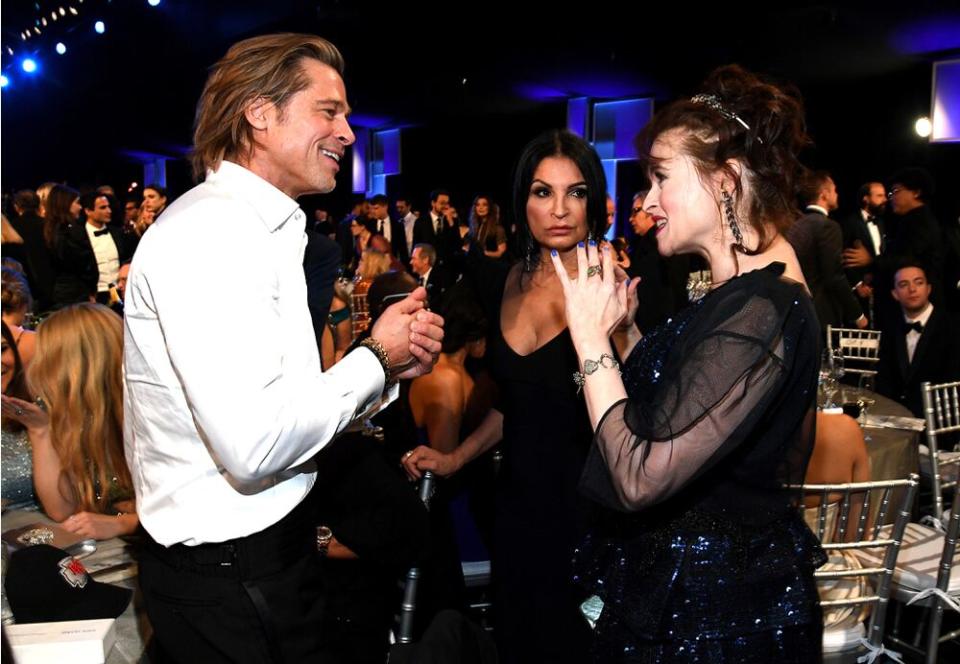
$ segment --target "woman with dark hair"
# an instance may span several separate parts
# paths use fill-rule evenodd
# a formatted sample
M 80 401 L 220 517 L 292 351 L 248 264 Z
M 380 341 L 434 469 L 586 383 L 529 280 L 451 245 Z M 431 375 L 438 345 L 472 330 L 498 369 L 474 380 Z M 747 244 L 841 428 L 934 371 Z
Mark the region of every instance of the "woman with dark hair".
M 490 258 L 500 258 L 507 251 L 507 237 L 504 229 L 500 222 L 500 213 L 499 206 L 488 197 L 483 195 L 478 195 L 473 201 L 469 218 L 469 224 L 470 234 L 483 254 Z
M 642 338 L 632 321 L 636 303 L 625 285 L 616 283 L 610 247 L 578 249 L 576 272 L 555 251 L 552 258 L 563 289 L 567 324 L 582 367 L 578 374 L 595 434 L 581 482 L 582 491 L 607 509 L 578 549 L 575 566 L 578 582 L 593 596 L 584 609 L 597 621 L 593 662 L 816 662 L 821 660 L 822 619 L 813 572 L 826 558 L 800 514 L 798 492 L 788 488 L 802 483 L 813 445 L 819 348 L 817 318 L 795 254 L 781 233 L 795 216 L 792 200 L 795 182 L 803 171 L 796 154 L 807 141 L 800 99 L 732 65 L 712 72 L 702 94 L 670 104 L 651 120 L 638 141 L 653 185 L 643 204 L 653 219 L 661 254 L 695 253 L 709 262 L 714 286 L 703 298 Z M 624 360 L 621 374 L 614 352 Z
M 4 503 L 4 509 L 37 509 L 37 502 L 33 487 L 32 472 L 32 455 L 29 438 L 25 426 L 14 418 L 3 417 L 2 426 L 2 462 L 0 466 L 2 473 L 2 496 Z M 7 324 L 2 322 L 2 353 L 0 353 L 0 369 L 2 369 L 2 392 L 5 397 L 12 397 L 27 401 L 31 399 L 26 385 L 24 365 L 19 354 L 14 336 Z
M 500 390 L 500 401 L 474 432 L 448 454 L 422 445 L 406 455 L 404 465 L 414 478 L 429 469 L 445 477 L 503 439 L 504 457 L 498 475 L 492 563 L 496 639 L 502 662 L 582 662 L 586 659 L 591 635 L 577 608 L 586 596 L 572 585 L 570 561 L 588 523 L 587 505 L 577 496 L 577 482 L 588 452 L 591 430 L 583 402 L 569 377 L 579 367 L 563 315 L 563 291 L 550 261 L 550 251 L 557 251 L 572 274 L 577 269 L 577 245 L 601 237 L 606 221 L 606 181 L 600 158 L 584 140 L 566 131 L 550 131 L 530 142 L 521 155 L 514 179 L 514 208 L 524 260 L 508 269 L 498 261 L 484 261 L 490 274 L 474 275 L 489 320 L 499 323 L 491 328 L 489 351 L 491 368 Z
M 58 234 L 62 228 L 71 223 L 77 222 L 82 211 L 79 199 L 79 192 L 65 185 L 53 184 L 46 199 L 43 232 L 44 240 L 49 249 L 54 250 Z
M 167 205 L 167 193 L 165 188 L 156 184 L 151 184 L 144 187 L 142 209 L 152 214 L 151 223 L 164 211 Z

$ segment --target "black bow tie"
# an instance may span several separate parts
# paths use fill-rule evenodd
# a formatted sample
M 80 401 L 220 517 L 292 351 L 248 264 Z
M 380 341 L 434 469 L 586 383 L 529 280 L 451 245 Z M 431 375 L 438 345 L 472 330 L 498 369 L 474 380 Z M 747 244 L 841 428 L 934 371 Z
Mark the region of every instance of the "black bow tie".
M 95 236 L 100 236 L 108 234 L 109 231 L 107 227 L 103 228 L 104 229 L 94 231 L 93 234 Z
M 905 323 L 905 333 L 908 333 L 912 330 L 918 333 L 922 334 L 924 325 L 918 321 L 914 321 L 909 323 Z

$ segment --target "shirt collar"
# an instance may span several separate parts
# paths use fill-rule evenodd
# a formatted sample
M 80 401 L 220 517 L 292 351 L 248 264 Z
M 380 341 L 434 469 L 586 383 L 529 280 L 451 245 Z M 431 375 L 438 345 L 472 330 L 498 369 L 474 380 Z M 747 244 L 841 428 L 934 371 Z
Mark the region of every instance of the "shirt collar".
M 248 169 L 227 160 L 223 160 L 216 171 L 211 170 L 207 172 L 206 182 L 217 188 L 225 189 L 234 197 L 248 203 L 261 219 L 266 227 L 273 233 L 300 209 L 298 203 L 268 182 Z
M 812 210 L 820 213 L 825 216 L 828 216 L 828 213 L 826 209 L 820 206 L 816 205 L 807 205 L 805 210 Z
M 915 318 L 911 318 L 905 315 L 904 318 L 907 323 L 919 322 L 925 327 L 929 319 L 932 314 L 933 308 L 933 303 L 928 303 L 927 307 Z
M 107 229 L 107 224 L 99 228 L 94 225 L 90 223 L 85 221 L 84 223 L 86 230 L 88 234 L 93 234 L 94 232 L 98 232 L 102 230 Z

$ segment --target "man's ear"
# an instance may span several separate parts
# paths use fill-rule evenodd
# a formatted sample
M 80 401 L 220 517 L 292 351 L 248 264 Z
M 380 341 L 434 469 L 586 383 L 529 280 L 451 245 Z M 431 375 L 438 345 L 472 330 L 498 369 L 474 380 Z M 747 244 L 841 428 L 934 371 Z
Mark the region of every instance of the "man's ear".
M 269 123 L 271 116 L 275 110 L 275 106 L 271 101 L 264 97 L 257 97 L 248 104 L 244 110 L 244 115 L 248 123 L 256 130 L 265 130 Z

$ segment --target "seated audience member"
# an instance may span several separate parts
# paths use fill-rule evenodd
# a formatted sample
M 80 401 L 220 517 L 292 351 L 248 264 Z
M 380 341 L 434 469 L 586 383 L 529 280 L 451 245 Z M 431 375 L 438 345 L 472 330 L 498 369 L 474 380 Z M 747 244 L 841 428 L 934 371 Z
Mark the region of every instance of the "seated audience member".
M 863 434 L 856 420 L 844 414 L 828 414 L 818 411 L 816 421 L 816 434 L 814 447 L 805 477 L 806 484 L 838 484 L 870 481 L 869 459 Z M 850 599 L 870 594 L 864 578 L 828 579 L 817 585 L 821 600 Z M 824 627 L 828 629 L 847 629 L 866 619 L 869 611 L 854 606 L 828 609 L 824 610 Z M 841 494 L 828 496 L 829 503 L 825 511 L 824 541 L 837 542 Z M 853 551 L 835 550 L 830 552 L 828 561 L 821 570 L 858 568 L 862 566 Z M 808 495 L 804 499 L 804 519 L 813 532 L 818 533 L 820 513 L 820 496 Z M 862 499 L 861 494 L 852 500 L 847 516 L 848 527 L 846 541 L 856 541 L 857 525 L 861 513 Z
M 344 281 L 338 279 L 334 285 L 334 293 L 321 340 L 321 359 L 324 370 L 328 369 L 341 360 L 351 342 L 352 337 L 350 304 L 351 296 Z
M 433 246 L 428 244 L 416 244 L 410 260 L 411 269 L 419 284 L 427 289 L 429 306 L 435 307 L 442 301 L 448 285 L 446 268 L 437 264 L 437 254 Z
M 125 460 L 122 435 L 123 405 L 121 374 L 123 331 L 121 318 L 103 305 L 80 303 L 55 312 L 38 327 L 36 355 L 27 371 L 27 383 L 37 402 L 3 396 L 3 416 L 22 423 L 27 429 L 32 449 L 34 487 L 45 512 L 69 531 L 87 537 L 104 539 L 132 533 L 139 523 L 134 505 L 131 477 Z
M 379 252 L 387 256 L 389 260 L 390 270 L 399 271 L 405 271 L 406 267 L 403 261 L 398 258 L 391 247 L 389 241 L 383 236 L 379 234 L 375 234 L 370 239 L 369 244 L 369 248 Z
M 431 373 L 413 380 L 410 389 L 410 404 L 416 425 L 426 436 L 424 443 L 443 452 L 450 452 L 485 417 L 486 412 L 476 412 L 473 396 L 475 384 L 465 365 L 468 357 L 480 358 L 485 354 L 487 323 L 482 309 L 464 288 L 455 285 L 448 293 L 448 298 L 440 309 L 446 323 L 441 354 Z
M 320 628 L 326 636 L 326 653 L 331 661 L 355 664 L 386 661 L 390 630 L 402 599 L 399 581 L 410 567 L 420 564 L 427 555 L 431 541 L 427 513 L 416 492 L 399 471 L 399 449 L 407 449 L 409 442 L 396 440 L 408 436 L 412 439 L 414 426 L 406 402 L 406 381 L 401 381 L 399 402 L 375 415 L 372 427 L 346 433 L 325 447 L 316 457 L 318 474 L 314 495 L 319 523 L 325 528 L 321 566 L 325 587 L 324 621 Z M 374 279 L 368 291 L 371 318 L 373 323 L 386 307 L 416 288 L 416 284 L 407 273 L 389 272 Z M 417 614 L 432 613 L 428 590 L 419 594 Z M 381 431 L 383 440 L 371 433 Z
M 877 380 L 878 392 L 902 403 L 917 417 L 924 417 L 920 384 L 925 381 L 936 383 L 960 380 L 960 344 L 957 340 L 960 325 L 955 315 L 930 301 L 932 286 L 927 278 L 925 268 L 915 263 L 907 263 L 894 273 L 892 297 L 900 308 L 900 316 L 883 326 Z
M 24 275 L 8 267 L 2 267 L 2 319 L 11 331 L 20 357 L 23 363 L 24 367 L 28 366 L 35 352 L 35 333 L 23 327 L 27 314 L 32 310 L 32 299 L 30 290 Z
M 352 331 L 354 339 L 370 326 L 370 317 L 367 302 L 367 292 L 374 279 L 380 275 L 389 272 L 391 268 L 391 261 L 388 255 L 369 247 L 362 252 L 354 279 L 354 287 L 351 300 L 353 327 Z
M 16 419 L 6 416 L 6 401 L 4 401 L 4 415 L 2 423 L 2 461 L 0 465 L 2 496 L 5 504 L 3 509 L 38 509 L 37 500 L 34 491 L 32 477 L 32 454 L 26 427 Z M 28 402 L 32 398 L 27 390 L 25 376 L 25 368 L 18 352 L 14 336 L 4 321 L 2 327 L 2 354 L 0 354 L 0 368 L 2 368 L 2 392 L 5 397 L 12 397 Z
M 923 265 L 927 280 L 932 289 L 931 301 L 935 304 L 940 304 L 940 298 L 944 296 L 943 282 L 945 245 L 940 225 L 930 206 L 935 189 L 935 183 L 931 174 L 922 168 L 910 167 L 902 169 L 889 178 L 887 191 L 888 201 L 885 209 L 883 251 L 873 262 L 878 287 L 874 289 L 875 328 L 882 329 L 898 323 L 901 317 L 901 307 L 891 296 L 887 286 L 893 282 L 894 274 L 902 265 L 919 262 Z

